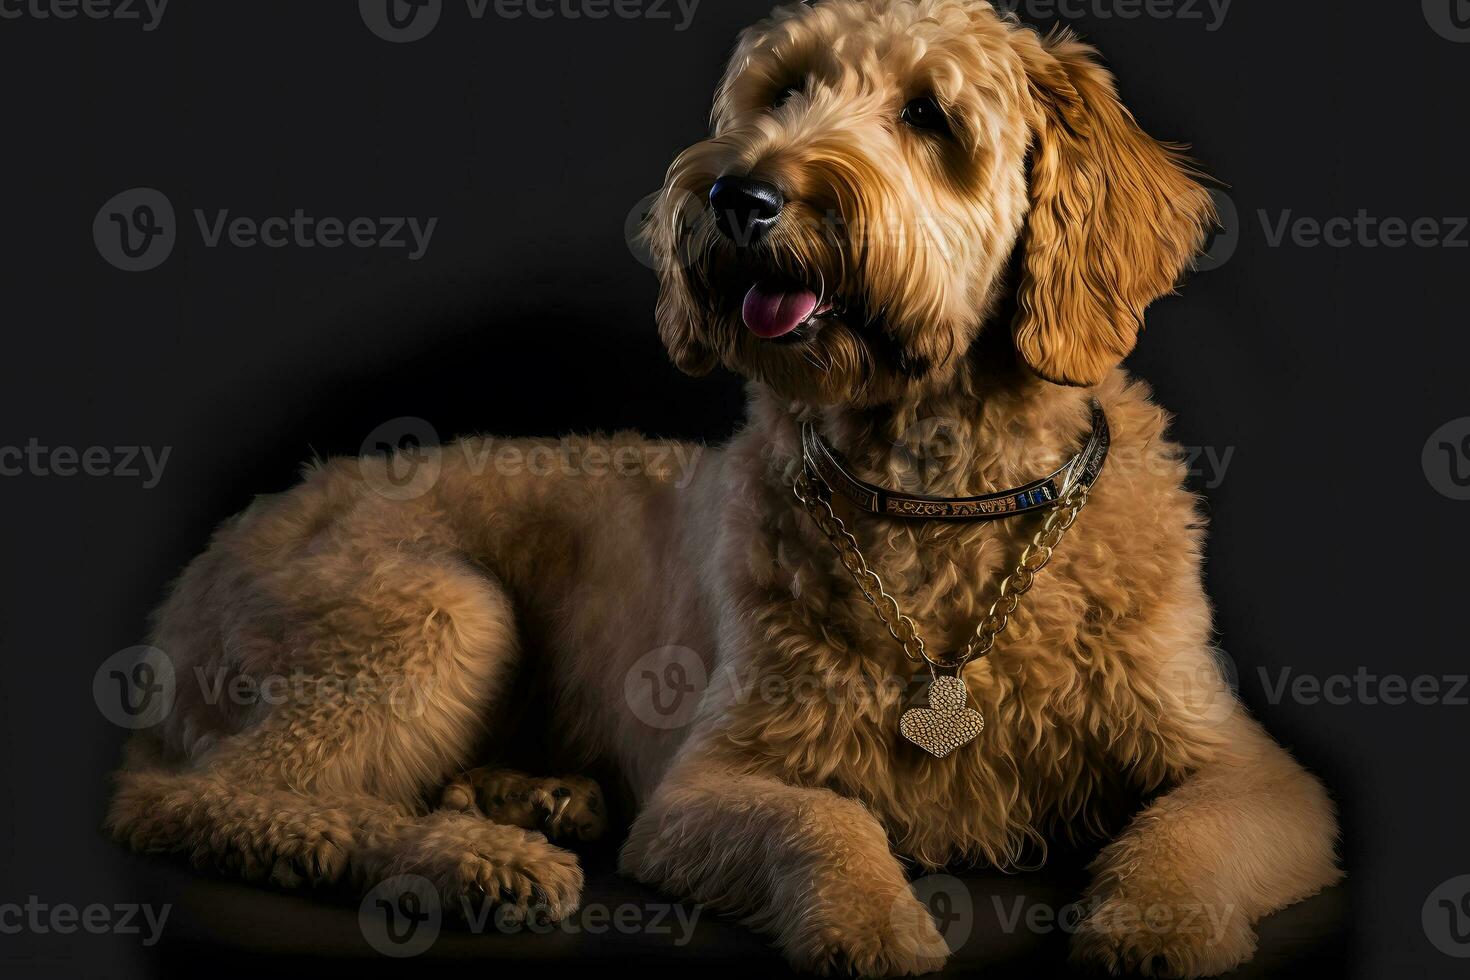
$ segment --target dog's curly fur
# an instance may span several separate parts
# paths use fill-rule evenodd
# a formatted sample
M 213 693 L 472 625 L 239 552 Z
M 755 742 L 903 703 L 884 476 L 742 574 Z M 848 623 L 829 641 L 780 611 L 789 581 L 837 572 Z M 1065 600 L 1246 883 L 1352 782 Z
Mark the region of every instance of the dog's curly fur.
M 1201 583 L 1201 518 L 1161 410 L 1116 365 L 1133 345 L 1145 306 L 1174 287 L 1212 218 L 1209 199 L 1177 152 L 1142 133 L 1092 51 L 1064 34 L 1043 38 L 980 0 L 828 0 L 781 9 L 742 36 L 716 100 L 712 136 L 678 157 L 650 220 L 649 239 L 661 265 L 660 331 L 675 362 L 694 373 L 722 364 L 750 378 L 749 422 L 726 448 L 707 453 L 687 489 L 661 470 L 630 476 L 475 472 L 479 440 L 437 454 L 438 481 L 408 501 L 373 492 L 386 459 L 321 463 L 294 492 L 262 501 L 224 526 L 160 609 L 154 639 L 184 675 L 197 668 L 253 677 L 296 671 L 335 682 L 408 683 L 412 699 L 299 698 L 272 705 L 230 706 L 183 685 L 166 724 L 132 743 L 108 821 L 129 845 L 288 884 L 422 873 L 452 902 L 473 889 L 566 915 L 579 899 L 577 860 L 536 831 L 491 821 L 454 782 L 450 810 L 425 806 L 471 764 L 479 736 L 499 713 L 523 647 L 552 682 L 561 739 L 584 757 L 615 763 L 640 806 L 620 862 L 628 875 L 747 918 L 802 968 L 873 975 L 920 972 L 942 964 L 945 946 L 909 887 L 900 857 L 927 868 L 966 858 L 1011 868 L 1049 839 L 1106 833 L 1105 804 L 1129 790 L 1153 799 L 1100 855 L 1076 954 L 1110 968 L 1191 976 L 1219 973 L 1252 955 L 1254 920 L 1336 881 L 1334 811 L 1324 791 L 1233 700 L 1210 653 L 1211 614 Z M 1089 504 L 992 655 L 965 670 L 972 698 L 989 722 L 978 742 L 938 761 L 896 737 L 909 665 L 792 496 L 800 420 L 811 418 L 866 479 L 930 493 L 969 495 L 1029 481 L 1077 450 L 1094 396 L 1107 408 L 1115 450 Z M 862 519 L 851 526 L 866 556 L 936 647 L 962 642 L 1035 527 L 1026 521 L 960 526 Z M 649 651 L 674 645 L 697 651 L 712 682 L 687 727 L 649 727 L 624 692 L 627 673 Z M 753 174 L 780 186 L 788 203 L 769 238 L 743 248 L 720 235 L 705 200 L 716 177 Z M 786 344 L 761 340 L 741 326 L 740 297 L 754 280 L 806 283 L 836 304 Z M 900 120 L 906 102 L 930 94 L 942 105 L 949 132 L 915 130 Z M 1206 910 L 1219 929 L 1144 928 L 1141 918 Z M 642 440 L 623 434 L 584 447 L 641 451 Z

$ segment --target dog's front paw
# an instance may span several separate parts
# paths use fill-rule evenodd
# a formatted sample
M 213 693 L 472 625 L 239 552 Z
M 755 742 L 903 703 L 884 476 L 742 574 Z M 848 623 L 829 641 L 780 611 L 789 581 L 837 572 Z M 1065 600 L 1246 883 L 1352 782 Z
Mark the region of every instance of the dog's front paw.
M 1097 896 L 1074 937 L 1072 953 L 1073 962 L 1102 968 L 1110 973 L 1179 978 L 1209 977 L 1224 973 L 1249 960 L 1256 950 L 1256 936 L 1246 916 L 1232 903 L 1187 899 L 1146 899 L 1119 892 Z
M 575 855 L 550 843 L 544 835 L 489 822 L 481 817 L 440 811 L 415 824 L 404 836 L 389 842 L 393 850 L 385 866 L 389 874 L 415 874 L 426 878 L 439 894 L 448 915 L 473 920 L 491 910 L 515 922 L 532 920 L 561 921 L 575 912 L 580 903 L 584 875 Z
M 827 905 L 817 921 L 807 924 L 786 947 L 787 957 L 796 969 L 826 976 L 883 977 L 917 975 L 941 970 L 950 951 L 927 908 L 907 891 L 893 901 L 871 900 L 837 909 Z

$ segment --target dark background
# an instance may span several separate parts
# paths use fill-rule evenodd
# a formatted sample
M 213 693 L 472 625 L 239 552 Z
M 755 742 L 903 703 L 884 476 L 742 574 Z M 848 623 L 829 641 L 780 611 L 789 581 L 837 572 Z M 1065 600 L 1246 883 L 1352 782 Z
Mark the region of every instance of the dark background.
M 390 44 L 371 34 L 351 1 L 175 0 L 154 32 L 124 21 L 0 19 L 6 189 L 0 241 L 5 379 L 0 388 L 0 445 L 171 447 L 163 478 L 25 476 L 1 478 L 0 725 L 0 901 L 139 901 L 139 866 L 97 833 L 121 736 L 92 702 L 92 674 L 108 655 L 144 640 L 147 613 L 217 522 L 261 492 L 285 489 L 311 454 L 356 453 L 372 429 L 401 415 L 427 418 L 443 437 L 482 429 L 508 435 L 624 427 L 719 442 L 738 424 L 743 394 L 735 378 L 682 379 L 667 363 L 651 325 L 656 283 L 625 243 L 625 222 L 679 149 L 701 137 L 714 85 L 737 30 L 769 9 L 764 1 L 704 0 L 686 32 L 669 20 L 470 19 L 461 0 L 448 0 L 436 31 L 414 44 Z M 1175 414 L 1178 441 L 1231 456 L 1227 470 L 1199 475 L 1213 521 L 1208 570 L 1223 646 L 1239 670 L 1241 695 L 1272 732 L 1325 778 L 1343 804 L 1352 911 L 1351 957 L 1362 977 L 1448 976 L 1464 968 L 1430 944 L 1420 914 L 1432 889 L 1470 870 L 1464 748 L 1470 706 L 1272 701 L 1259 673 L 1464 675 L 1466 504 L 1437 492 L 1420 456 L 1435 429 L 1469 414 L 1463 295 L 1470 249 L 1271 244 L 1259 216 L 1446 218 L 1469 214 L 1463 130 L 1470 47 L 1437 34 L 1418 4 L 1236 3 L 1216 31 L 1204 19 L 1098 16 L 1127 6 L 1091 0 L 1089 16 L 1068 20 L 1107 54 L 1128 103 L 1153 135 L 1183 141 L 1228 190 L 1240 218 L 1214 248 L 1231 257 L 1155 307 L 1131 367 Z M 439 217 L 427 255 L 411 263 L 402 250 L 203 247 L 192 209 L 270 215 Z M 90 228 L 104 201 L 134 186 L 159 188 L 179 212 L 179 245 L 157 270 L 126 274 L 101 259 Z M 155 956 L 132 937 L 0 935 L 0 969 L 14 976 L 147 976 Z

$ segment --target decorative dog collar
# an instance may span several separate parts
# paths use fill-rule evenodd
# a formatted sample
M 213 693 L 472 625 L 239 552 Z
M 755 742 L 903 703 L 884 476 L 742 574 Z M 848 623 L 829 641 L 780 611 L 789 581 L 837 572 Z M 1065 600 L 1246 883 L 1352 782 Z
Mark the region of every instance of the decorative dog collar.
M 803 457 L 806 468 L 861 511 L 886 517 L 960 521 L 985 521 L 1003 519 L 1052 507 L 1075 478 L 1090 487 L 1101 472 L 1110 448 L 1110 430 L 1103 408 L 1093 400 L 1091 432 L 1087 443 L 1081 451 L 1053 474 L 1018 488 L 970 497 L 949 498 L 899 493 L 858 479 L 843 464 L 841 456 L 826 444 L 810 421 L 803 423 L 802 432 Z
M 793 488 L 796 496 L 831 545 L 869 604 L 911 661 L 927 663 L 930 671 L 929 708 L 909 709 L 900 719 L 900 733 L 908 740 L 939 759 L 976 738 L 984 729 L 983 714 L 967 706 L 968 694 L 962 673 L 968 662 L 988 655 L 1018 609 L 1021 597 L 1028 592 L 1084 506 L 1106 459 L 1110 443 L 1110 432 L 1104 412 L 1094 399 L 1091 436 L 1081 452 L 1053 475 L 1015 490 L 969 498 L 944 498 L 895 494 L 852 477 L 807 422 L 803 427 L 804 469 Z M 835 489 L 866 512 L 888 516 L 959 520 L 992 520 L 1046 508 L 1048 516 L 1022 555 L 1014 572 L 1002 580 L 997 596 L 967 642 L 950 657 L 930 653 L 915 623 L 887 592 L 881 578 L 868 565 L 856 541 L 832 508 L 831 495 Z

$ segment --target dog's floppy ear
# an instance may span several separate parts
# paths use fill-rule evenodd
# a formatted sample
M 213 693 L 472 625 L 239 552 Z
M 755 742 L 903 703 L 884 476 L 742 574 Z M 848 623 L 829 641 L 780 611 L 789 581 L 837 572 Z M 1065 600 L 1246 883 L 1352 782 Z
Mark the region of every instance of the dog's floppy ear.
M 697 338 L 691 320 L 690 304 L 686 301 L 674 300 L 665 293 L 659 298 L 656 315 L 660 335 L 671 360 L 680 371 L 693 377 L 701 377 L 712 371 L 718 361 L 716 354 Z
M 1022 238 L 1023 251 L 1014 341 L 1024 361 L 1039 376 L 1059 384 L 1090 385 L 1100 381 L 1133 349 L 1146 306 L 1172 289 L 1197 252 L 1215 216 L 1213 202 L 1177 149 L 1145 135 L 1118 97 L 1112 75 L 1098 63 L 1095 50 L 1062 31 L 1043 40 L 1024 27 L 1016 32 L 1035 105 L 1029 193 L 1030 212 Z
M 660 336 L 673 363 L 684 373 L 696 377 L 709 373 L 718 363 L 717 355 L 698 337 L 695 319 L 702 315 L 690 292 L 688 263 L 684 251 L 686 245 L 679 230 L 681 223 L 692 221 L 691 214 L 701 210 L 692 196 L 676 188 L 665 188 L 655 198 L 638 234 L 639 243 L 647 249 L 658 276 L 660 287 L 655 316 Z

